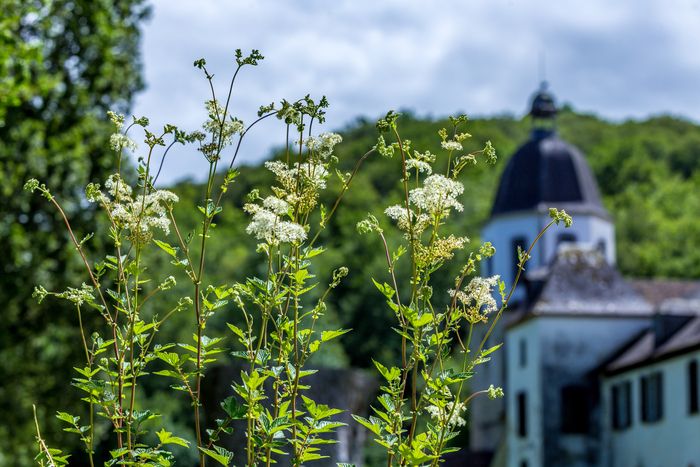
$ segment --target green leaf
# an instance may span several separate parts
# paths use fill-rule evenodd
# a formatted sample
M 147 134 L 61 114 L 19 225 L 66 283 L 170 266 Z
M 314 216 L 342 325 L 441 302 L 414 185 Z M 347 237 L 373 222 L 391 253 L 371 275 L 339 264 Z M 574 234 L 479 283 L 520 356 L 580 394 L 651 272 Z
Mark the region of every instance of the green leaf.
M 349 330 L 344 330 L 340 329 L 342 330 L 328 331 L 323 331 L 321 335 L 321 342 L 326 342 L 340 336 L 349 332 L 351 331 Z
M 160 443 L 164 445 L 167 444 L 174 444 L 185 447 L 189 447 L 189 442 L 182 438 L 176 436 L 172 436 L 172 433 L 167 431 L 163 428 L 155 434 L 158 436 Z
M 77 424 L 80 418 L 81 417 L 75 417 L 68 413 L 59 411 L 56 415 L 58 419 L 67 423 L 73 425 Z
M 482 350 L 481 355 L 481 357 L 485 357 L 499 349 L 499 348 L 504 344 L 500 343 L 488 349 Z
M 246 410 L 245 406 L 238 404 L 238 403 L 234 396 L 229 396 L 220 403 L 221 407 L 228 416 L 232 419 L 239 419 L 243 418 L 246 414 Z
M 206 455 L 210 457 L 218 462 L 223 466 L 228 467 L 230 463 L 233 458 L 233 453 L 219 446 L 214 445 L 214 450 L 209 449 L 201 447 L 197 448 Z
M 165 242 L 155 239 L 152 241 L 160 248 L 175 259 L 177 258 L 177 248 Z
M 365 418 L 354 414 L 351 414 L 352 418 L 357 422 L 363 426 L 368 429 L 376 435 L 379 436 L 381 432 L 381 427 L 377 424 L 371 422 Z
M 389 300 L 391 300 L 391 299 L 395 293 L 394 289 L 388 284 L 387 283 L 381 284 L 372 278 L 372 281 L 377 289 Z
M 434 318 L 432 313 L 428 312 L 426 312 L 421 315 L 417 317 L 415 317 L 412 321 L 412 325 L 416 328 L 420 328 L 425 326 L 430 323 L 432 323 Z
M 372 360 L 375 366 L 382 376 L 389 382 L 395 381 L 399 379 L 400 375 L 400 369 L 396 367 L 392 367 L 391 369 L 387 369 L 384 365 L 374 360 Z

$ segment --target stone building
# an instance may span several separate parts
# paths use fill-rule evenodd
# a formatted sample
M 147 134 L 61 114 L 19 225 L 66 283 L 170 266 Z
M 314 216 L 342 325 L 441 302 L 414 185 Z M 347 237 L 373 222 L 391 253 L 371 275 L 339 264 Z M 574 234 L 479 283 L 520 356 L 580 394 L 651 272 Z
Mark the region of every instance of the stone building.
M 506 345 L 474 378 L 474 388 L 502 385 L 507 396 L 501 400 L 476 399 L 470 409 L 471 451 L 487 465 L 516 467 L 641 466 L 654 467 L 700 465 L 700 417 L 697 409 L 700 336 L 700 282 L 628 281 L 616 270 L 614 223 L 603 206 L 595 179 L 582 153 L 558 137 L 556 130 L 556 109 L 553 96 L 543 87 L 534 97 L 530 114 L 534 126 L 529 140 L 513 155 L 502 176 L 489 221 L 483 230 L 482 239 L 493 243 L 498 254 L 483 265 L 486 275 L 498 274 L 509 284 L 517 271 L 517 248 L 527 248 L 548 220 L 548 207 L 564 209 L 575 218 L 572 229 L 553 228 L 539 241 L 508 311 L 490 339 Z M 670 447 L 677 455 L 678 462 L 659 461 Z M 681 400 L 694 400 L 694 410 L 681 410 Z M 683 436 L 672 435 L 673 427 L 683 427 Z M 662 450 L 651 441 L 663 439 L 667 443 Z

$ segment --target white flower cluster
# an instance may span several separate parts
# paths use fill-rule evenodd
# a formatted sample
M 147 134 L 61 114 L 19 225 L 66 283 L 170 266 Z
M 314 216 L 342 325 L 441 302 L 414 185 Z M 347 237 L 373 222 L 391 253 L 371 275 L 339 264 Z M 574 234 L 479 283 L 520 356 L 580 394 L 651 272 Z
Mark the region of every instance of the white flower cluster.
M 107 113 L 108 117 L 110 120 L 115 126 L 117 130 L 121 130 L 124 124 L 125 118 L 125 116 L 121 114 L 112 111 L 108 111 Z
M 426 407 L 426 412 L 434 419 L 453 427 L 456 426 L 460 427 L 466 425 L 466 421 L 461 415 L 466 408 L 464 404 L 457 401 L 457 404 L 453 411 L 454 402 L 447 402 L 444 407 L 439 407 L 435 405 L 430 405 Z
M 105 187 L 111 198 L 99 191 L 99 185 L 92 185 L 88 191 L 88 199 L 93 202 L 103 202 L 108 207 L 112 220 L 121 227 L 128 229 L 134 234 L 146 235 L 154 228 L 160 228 L 164 233 L 169 234 L 170 221 L 167 217 L 167 207 L 180 200 L 173 192 L 165 190 L 156 190 L 144 196 L 143 194 L 132 197 L 133 190 L 117 173 L 108 177 L 105 183 Z
M 389 207 L 385 210 L 385 214 L 391 219 L 397 222 L 398 227 L 402 230 L 408 231 L 412 228 L 409 222 L 409 215 L 405 207 L 398 205 L 394 205 Z M 413 211 L 410 211 L 410 220 L 413 221 L 413 230 L 415 234 L 423 232 L 430 222 L 430 217 L 425 214 L 416 215 Z
M 134 151 L 137 149 L 137 144 L 127 136 L 121 133 L 115 133 L 110 136 L 110 146 L 112 150 L 116 151 L 120 151 L 124 149 L 128 149 Z
M 460 151 L 464 148 L 460 142 L 452 140 L 445 140 L 447 141 L 442 141 L 441 145 L 443 149 L 450 151 Z
M 252 215 L 252 219 L 246 230 L 247 233 L 252 235 L 259 240 L 263 240 L 268 243 L 274 245 L 281 243 L 302 243 L 306 238 L 306 232 L 302 226 L 294 222 L 282 220 L 281 216 L 286 215 L 290 206 L 285 201 L 273 196 L 269 196 L 263 200 L 262 206 L 250 203 L 244 206 L 244 210 Z
M 301 182 L 318 190 L 326 189 L 326 180 L 328 176 L 328 171 L 323 164 L 309 161 L 290 167 L 280 161 L 270 161 L 265 163 L 265 167 L 276 175 L 278 181 L 282 184 L 285 189 L 290 190 L 296 185 L 298 176 L 301 178 Z
M 496 275 L 487 278 L 477 277 L 473 278 L 467 286 L 462 290 L 449 290 L 449 295 L 456 298 L 461 305 L 468 310 L 469 314 L 474 318 L 482 319 L 494 312 L 499 308 L 494 297 L 494 290 L 498 285 L 500 277 Z
M 207 110 L 210 117 L 203 125 L 204 130 L 212 134 L 217 144 L 221 136 L 224 145 L 230 144 L 233 135 L 243 132 L 245 128 L 244 123 L 240 120 L 236 118 L 231 118 L 223 122 L 223 128 L 220 120 L 225 117 L 224 110 L 217 101 L 208 100 L 205 104 Z
M 105 187 L 108 191 L 111 196 L 115 198 L 130 197 L 132 193 L 132 188 L 117 174 L 111 174 L 107 179 L 105 183 Z
M 316 154 L 323 159 L 327 159 L 331 156 L 336 145 L 342 142 L 342 137 L 338 134 L 329 132 L 325 132 L 315 137 L 309 137 L 305 143 L 309 150 L 310 151 Z
M 443 215 L 449 214 L 449 208 L 455 208 L 458 212 L 463 210 L 462 204 L 457 201 L 457 197 L 463 193 L 465 187 L 460 183 L 439 174 L 435 174 L 426 178 L 422 188 L 418 188 L 411 190 L 409 197 L 410 202 L 421 210 L 426 212 L 432 216 Z
M 424 172 L 428 174 L 428 175 L 432 174 L 432 166 L 427 162 L 417 159 L 410 158 L 406 162 L 406 171 L 415 170 L 419 172 Z

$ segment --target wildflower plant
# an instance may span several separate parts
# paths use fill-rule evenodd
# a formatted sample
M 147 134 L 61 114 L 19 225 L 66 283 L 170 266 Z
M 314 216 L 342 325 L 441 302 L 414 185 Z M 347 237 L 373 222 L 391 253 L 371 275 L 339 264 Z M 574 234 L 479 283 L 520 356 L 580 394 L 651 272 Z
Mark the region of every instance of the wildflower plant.
M 236 460 L 239 465 L 270 465 L 276 456 L 288 456 L 294 466 L 322 458 L 318 445 L 333 442 L 328 435 L 342 425 L 333 418 L 342 411 L 315 402 L 305 395 L 306 378 L 315 371 L 305 368 L 308 358 L 347 330 L 329 330 L 319 324 L 324 315 L 326 298 L 349 272 L 339 265 L 328 284 L 319 284 L 310 270 L 325 249 L 316 243 L 356 173 L 341 175 L 341 188 L 334 204 L 327 209 L 318 202 L 336 163 L 334 148 L 342 139 L 334 133 L 312 134 L 314 123 L 323 123 L 327 101 L 305 98 L 260 107 L 257 119 L 247 125 L 232 113 L 232 96 L 238 72 L 264 59 L 257 50 L 246 56 L 237 49 L 235 71 L 223 100 L 217 96 L 215 82 L 203 58 L 193 64 L 204 73 L 212 94 L 206 105 L 208 117 L 201 130 L 186 132 L 171 124 L 158 131 L 151 128 L 148 119 L 108 114 L 116 129 L 109 143 L 115 154 L 115 172 L 101 183 L 90 183 L 85 190 L 86 201 L 97 204 L 107 221 L 111 252 L 99 261 L 88 257 L 85 246 L 93 234 L 78 237 L 59 201 L 45 185 L 36 180 L 27 181 L 25 189 L 42 194 L 63 217 L 68 234 L 85 269 L 85 283 L 62 291 L 49 291 L 37 285 L 34 295 L 40 302 L 48 297 L 70 301 L 75 307 L 85 358 L 75 369 L 72 385 L 80 391 L 87 418 L 59 411 L 57 416 L 82 442 L 91 466 L 95 466 L 96 443 L 112 444 L 107 465 L 171 466 L 175 461 L 174 449 L 194 449 L 202 467 L 210 463 L 231 466 L 234 454 L 220 445 L 221 438 L 230 433 L 235 419 L 245 422 L 246 459 Z M 275 116 L 287 130 L 285 158 L 265 164 L 275 177 L 275 184 L 266 194 L 254 189 L 243 209 L 251 217 L 246 232 L 258 241 L 257 250 L 266 265 L 265 274 L 236 283 L 212 284 L 208 277 L 207 247 L 216 236 L 216 220 L 222 211 L 222 200 L 240 173 L 234 167 L 244 137 L 258 122 Z M 200 220 L 195 232 L 182 232 L 174 208 L 180 199 L 172 192 L 158 188 L 157 181 L 166 158 L 174 145 L 194 145 L 209 164 L 202 201 L 195 208 Z M 191 402 L 195 444 L 163 427 L 156 407 L 146 407 L 143 378 L 163 378 L 169 382 L 176 395 Z M 244 361 L 242 373 L 231 385 L 231 395 L 220 403 L 226 416 L 207 427 L 203 415 L 202 383 L 207 370 L 227 352 Z M 191 342 L 160 342 L 159 333 L 174 313 L 189 313 L 192 326 Z M 38 447 L 37 464 L 44 466 L 67 465 L 69 456 L 45 442 L 35 413 Z M 189 291 L 168 311 L 155 306 L 164 293 L 173 293 L 178 269 L 190 281 Z M 150 249 L 169 259 L 174 274 L 155 278 L 148 266 Z M 206 324 L 216 315 L 226 315 L 230 332 L 226 335 L 210 335 Z M 122 162 L 127 151 L 139 158 L 135 183 L 124 172 Z M 98 313 L 104 325 L 88 330 L 83 318 L 86 313 Z M 313 301 L 309 293 L 317 287 L 324 291 Z M 140 146 L 133 135 L 138 129 L 144 136 Z M 357 169 L 369 152 L 357 162 Z
M 308 397 L 309 358 L 349 330 L 331 329 L 323 321 L 328 297 L 350 271 L 340 264 L 325 285 L 316 280 L 314 265 L 326 250 L 318 242 L 364 160 L 372 153 L 401 158 L 401 203 L 387 207 L 384 213 L 402 234 L 403 243 L 390 247 L 384 232 L 384 222 L 371 215 L 358 223 L 359 231 L 378 235 L 386 261 L 389 282 L 374 282 L 397 321 L 396 330 L 401 349 L 401 361 L 391 365 L 374 362 L 384 381 L 373 416 L 353 418 L 374 433 L 375 439 L 387 452 L 387 465 L 437 465 L 443 455 L 456 449 L 448 444 L 462 428 L 469 400 L 480 393 L 499 398 L 503 390 L 492 387 L 465 395 L 467 379 L 499 347 L 483 348 L 515 288 L 508 293 L 498 277 L 473 278 L 478 262 L 496 253 L 488 242 L 468 256 L 451 290 L 433 290 L 433 276 L 467 246 L 469 238 L 443 233 L 451 215 L 462 210 L 460 172 L 480 159 L 495 162 L 495 151 L 488 142 L 483 150 L 464 154 L 463 143 L 471 135 L 460 131 L 467 118 L 452 118 L 453 129 L 439 132 L 446 165 L 430 152 L 411 151 L 410 142 L 400 139 L 396 114 L 391 112 L 377 124 L 382 133 L 376 146 L 359 158 L 352 173 L 337 171 L 334 149 L 342 137 L 333 133 L 313 134 L 314 124 L 323 123 L 328 102 L 309 98 L 261 106 L 253 123 L 246 124 L 232 113 L 232 96 L 239 71 L 264 59 L 256 50 L 245 56 L 239 49 L 235 55 L 236 68 L 222 100 L 217 96 L 215 82 L 203 58 L 194 62 L 209 83 L 208 117 L 200 130 L 188 132 L 169 124 L 156 131 L 145 118 L 108 114 L 116 130 L 108 143 L 115 156 L 115 172 L 104 181 L 91 183 L 85 188 L 85 201 L 96 204 L 106 221 L 110 252 L 101 259 L 90 258 L 85 247 L 94 234 L 78 235 L 51 188 L 32 178 L 24 188 L 41 194 L 59 213 L 85 272 L 85 282 L 58 292 L 35 287 L 36 300 L 63 299 L 74 305 L 85 360 L 76 366 L 72 381 L 86 407 L 84 416 L 59 411 L 56 416 L 81 440 L 91 466 L 95 465 L 97 444 L 111 446 L 106 466 L 173 466 L 177 449 L 192 449 L 200 464 L 269 466 L 285 456 L 296 467 L 323 458 L 319 446 L 334 442 L 329 435 L 343 424 L 335 418 L 342 410 L 320 404 Z M 216 222 L 223 209 L 222 201 L 239 175 L 235 165 L 243 139 L 258 122 L 275 116 L 287 131 L 283 157 L 264 164 L 275 179 L 271 187 L 251 190 L 242 209 L 250 218 L 245 232 L 256 240 L 263 273 L 238 282 L 212 283 L 206 249 L 217 236 Z M 197 207 L 198 224 L 193 232 L 183 231 L 176 215 L 177 194 L 158 187 L 158 179 L 169 152 L 176 145 L 194 145 L 209 165 L 203 195 Z M 191 403 L 193 441 L 165 426 L 156 407 L 150 407 L 143 378 L 163 378 L 178 397 Z M 219 402 L 225 416 L 209 424 L 203 415 L 204 374 L 227 353 L 242 361 L 242 372 L 231 384 L 230 396 Z M 189 314 L 192 333 L 190 342 L 163 342 L 160 333 L 175 313 Z M 39 466 L 67 466 L 70 457 L 44 440 L 35 410 Z M 236 459 L 221 443 L 238 422 L 245 431 L 245 459 Z M 321 205 L 321 194 L 336 175 L 341 185 L 332 205 Z M 172 274 L 157 275 L 149 265 L 154 253 L 170 262 Z M 136 177 L 131 177 L 121 163 L 128 152 L 139 159 Z M 175 276 L 186 278 L 189 292 L 166 301 L 166 295 L 177 293 Z M 216 315 L 229 322 L 226 334 L 216 335 L 215 326 L 206 327 Z M 565 213 L 553 209 L 551 222 L 538 237 L 554 224 L 572 222 Z M 479 345 L 471 345 L 475 325 L 488 327 Z M 530 257 L 532 247 L 520 254 L 519 272 Z M 397 274 L 398 262 L 407 262 L 408 276 Z M 87 312 L 101 318 L 101 326 L 84 319 Z M 460 360 L 457 371 L 450 361 L 455 352 Z M 174 304 L 164 311 L 162 303 Z M 139 145 L 135 132 L 143 135 Z
M 481 162 L 494 163 L 497 154 L 489 141 L 482 150 L 469 153 L 463 152 L 463 142 L 472 136 L 462 130 L 468 121 L 465 116 L 450 118 L 452 128 L 439 130 L 445 170 L 438 173 L 437 155 L 412 149 L 410 141 L 402 140 L 398 127 L 398 114 L 390 112 L 376 124 L 382 133 L 375 148 L 382 156 L 400 158 L 401 202 L 386 208 L 384 213 L 402 234 L 403 241 L 395 246 L 389 244 L 385 223 L 371 215 L 358 223 L 358 232 L 378 235 L 386 261 L 388 282 L 372 280 L 396 318 L 395 330 L 400 344 L 400 361 L 390 364 L 373 361 L 384 382 L 370 418 L 353 415 L 355 420 L 373 433 L 375 442 L 386 451 L 387 465 L 438 465 L 445 454 L 458 450 L 449 444 L 464 426 L 469 401 L 481 393 L 493 398 L 504 396 L 501 388 L 469 388 L 468 383 L 478 366 L 486 362 L 501 344 L 486 348 L 486 343 L 506 308 L 535 244 L 550 227 L 561 222 L 570 227 L 571 219 L 564 211 L 550 210 L 551 222 L 544 227 L 528 250 L 519 252 L 518 275 L 508 291 L 498 276 L 484 278 L 475 276 L 479 262 L 495 255 L 495 248 L 487 241 L 467 256 L 451 290 L 433 290 L 433 280 L 442 268 L 467 246 L 469 238 L 443 233 L 452 215 L 464 209 L 460 198 L 465 188 L 458 178 L 463 169 Z M 405 262 L 406 274 L 399 274 L 398 262 Z M 476 326 L 486 326 L 483 333 L 474 333 Z M 479 341 L 472 342 L 475 335 L 483 336 Z

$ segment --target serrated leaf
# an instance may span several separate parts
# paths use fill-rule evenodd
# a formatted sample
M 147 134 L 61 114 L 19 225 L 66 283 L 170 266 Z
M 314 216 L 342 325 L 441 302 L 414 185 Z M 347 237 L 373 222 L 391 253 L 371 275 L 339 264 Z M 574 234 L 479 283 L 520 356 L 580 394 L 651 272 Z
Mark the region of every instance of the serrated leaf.
M 349 332 L 351 331 L 349 330 L 344 330 L 340 329 L 342 330 L 328 331 L 323 331 L 321 335 L 321 342 L 326 342 Z
M 164 445 L 167 444 L 172 444 L 179 445 L 185 447 L 189 447 L 189 442 L 182 438 L 172 435 L 172 433 L 167 431 L 163 428 L 155 434 L 158 436 L 160 443 Z
M 233 453 L 219 446 L 214 445 L 214 450 L 201 447 L 197 448 L 206 455 L 210 457 L 218 462 L 223 466 L 228 467 L 230 463 L 233 458 Z
M 168 254 L 174 258 L 177 258 L 177 249 L 171 245 L 165 242 L 155 239 L 152 241 L 160 248 Z

